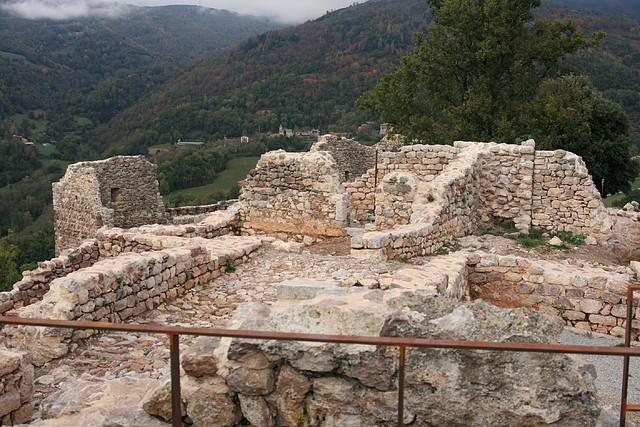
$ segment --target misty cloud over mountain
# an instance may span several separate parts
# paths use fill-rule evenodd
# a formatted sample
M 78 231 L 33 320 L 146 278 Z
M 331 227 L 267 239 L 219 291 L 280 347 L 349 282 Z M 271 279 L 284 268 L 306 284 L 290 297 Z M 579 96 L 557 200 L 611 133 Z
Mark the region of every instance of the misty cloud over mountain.
M 283 23 L 298 23 L 321 16 L 328 11 L 345 7 L 351 4 L 361 2 L 352 0 L 326 0 L 322 1 L 304 0 L 245 0 L 241 1 L 233 0 L 132 0 L 126 2 L 138 6 L 155 6 L 179 4 L 192 4 L 218 9 L 225 9 L 248 15 L 268 17 Z M 87 0 L 19 0 L 6 3 L 1 6 L 4 10 L 28 19 L 44 19 L 61 20 L 92 16 L 116 15 L 127 10 L 125 2 L 106 2 Z
M 78 18 L 90 16 L 112 16 L 124 12 L 127 8 L 126 4 L 113 2 L 109 3 L 83 0 L 23 0 L 19 1 L 5 3 L 1 6 L 4 10 L 24 18 L 31 19 L 42 19 L 61 20 Z

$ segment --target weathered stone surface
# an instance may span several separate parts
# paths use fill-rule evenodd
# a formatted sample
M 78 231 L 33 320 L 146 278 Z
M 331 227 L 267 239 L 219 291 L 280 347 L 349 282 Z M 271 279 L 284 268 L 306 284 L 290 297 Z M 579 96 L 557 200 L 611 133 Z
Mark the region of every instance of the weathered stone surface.
M 609 246 L 613 252 L 621 262 L 640 261 L 640 223 L 634 219 L 620 216 L 614 216 L 613 222 L 612 232 L 608 242 Z
M 195 426 L 214 426 L 225 427 L 235 425 L 241 417 L 240 412 L 229 396 L 226 394 L 216 393 L 203 387 L 198 393 L 194 393 L 187 402 L 187 411 Z
M 171 381 L 166 381 L 165 383 L 158 387 L 149 391 L 143 398 L 142 403 L 142 408 L 149 414 L 160 417 L 168 421 L 170 421 L 172 417 L 171 390 Z
M 252 426 L 257 426 L 272 427 L 274 424 L 274 420 L 270 410 L 264 398 L 239 394 L 238 396 L 243 416 L 250 422 Z
M 252 369 L 242 367 L 229 373 L 226 379 L 229 386 L 233 391 L 252 396 L 269 394 L 274 388 L 274 379 L 272 369 Z
M 198 337 L 185 353 L 182 359 L 182 367 L 187 374 L 195 377 L 199 377 L 207 375 L 214 375 L 217 371 L 217 360 L 214 355 L 214 352 L 218 346 L 220 341 L 220 337 Z
M 153 427 L 166 426 L 167 424 L 147 414 L 138 402 L 144 397 L 149 390 L 159 386 L 158 380 L 144 379 L 136 379 L 129 376 L 97 383 L 80 380 L 73 380 L 69 386 L 48 396 L 42 403 L 40 408 L 43 418 L 55 418 L 59 426 L 94 425 L 122 425 L 142 427 L 147 426 Z
M 390 425 L 395 423 L 397 397 L 396 384 L 397 353 L 391 349 L 364 346 L 290 342 L 233 340 L 224 338 L 217 352 L 219 381 L 223 381 L 234 391 L 248 396 L 240 398 L 244 416 L 264 425 L 271 423 L 313 425 Z M 601 409 L 596 399 L 592 379 L 577 358 L 529 353 L 411 349 L 407 354 L 405 422 L 420 425 L 529 425 L 534 424 L 595 425 Z M 564 322 L 557 317 L 524 309 L 504 310 L 480 301 L 464 303 L 441 297 L 413 295 L 391 290 L 381 298 L 365 300 L 348 296 L 322 297 L 295 303 L 281 301 L 267 308 L 258 304 L 245 304 L 236 313 L 234 328 L 261 325 L 263 329 L 302 332 L 318 332 L 331 334 L 404 336 L 456 340 L 548 342 L 560 334 Z M 277 381 L 274 388 L 272 380 L 277 371 Z

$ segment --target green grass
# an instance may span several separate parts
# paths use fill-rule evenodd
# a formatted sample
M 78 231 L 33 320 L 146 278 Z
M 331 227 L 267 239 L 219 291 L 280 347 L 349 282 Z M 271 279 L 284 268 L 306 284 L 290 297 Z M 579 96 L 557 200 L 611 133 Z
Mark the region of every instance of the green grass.
M 91 120 L 85 117 L 77 116 L 74 117 L 74 118 L 77 123 L 84 126 L 88 126 L 92 124 Z
M 607 197 L 603 200 L 603 201 L 606 207 L 612 207 L 614 202 L 618 201 L 624 197 L 624 193 L 618 193 Z M 640 188 L 640 177 L 638 177 L 632 184 L 631 190 L 632 188 L 632 190 Z
M 0 51 L 0 58 L 8 59 L 9 60 L 13 60 L 26 61 L 26 57 L 22 55 L 17 54 L 8 52 Z
M 226 192 L 239 181 L 245 179 L 249 171 L 255 167 L 259 157 L 240 157 L 232 159 L 228 162 L 227 169 L 221 172 L 216 179 L 212 183 L 202 186 L 178 190 L 170 193 L 169 196 L 192 194 L 197 197 L 206 196 L 220 190 Z
M 44 146 L 40 145 L 36 145 L 35 148 L 37 153 L 39 157 L 51 157 L 52 154 L 59 152 L 59 151 L 55 146 L 55 145 Z
M 161 144 L 150 146 L 148 149 L 148 153 L 151 155 L 155 155 L 157 150 L 170 150 L 173 146 L 174 145 L 170 143 L 164 143 L 166 144 Z

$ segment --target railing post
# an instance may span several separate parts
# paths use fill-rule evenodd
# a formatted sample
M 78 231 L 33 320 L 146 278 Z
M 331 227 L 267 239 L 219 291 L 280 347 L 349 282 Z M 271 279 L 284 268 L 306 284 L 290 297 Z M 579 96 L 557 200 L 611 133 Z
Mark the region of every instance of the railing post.
M 403 345 L 399 345 L 399 354 L 398 387 L 398 418 L 397 425 L 400 427 L 404 426 L 403 418 L 404 420 L 404 402 L 405 380 L 405 359 L 406 347 Z
M 171 385 L 172 420 L 172 427 L 182 427 L 182 408 L 180 382 L 180 367 L 179 344 L 179 335 L 175 333 L 169 333 L 170 355 Z
M 623 358 L 623 366 L 622 387 L 621 396 L 620 419 L 620 427 L 625 427 L 626 422 L 628 387 L 630 356 L 626 355 Z M 625 336 L 625 347 L 630 347 L 631 339 L 633 307 L 634 290 L 634 286 L 629 286 L 627 293 L 627 304 Z

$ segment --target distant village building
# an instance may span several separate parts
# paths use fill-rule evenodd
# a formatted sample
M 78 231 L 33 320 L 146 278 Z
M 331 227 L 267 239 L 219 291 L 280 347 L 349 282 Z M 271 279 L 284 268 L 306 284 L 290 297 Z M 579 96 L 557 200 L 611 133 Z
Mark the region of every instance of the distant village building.
M 35 143 L 22 136 L 13 134 L 12 137 L 17 138 L 21 141 L 20 142 L 24 144 L 25 145 L 31 146 L 35 145 Z
M 289 137 L 293 137 L 295 134 L 293 130 L 294 129 L 283 128 L 283 126 L 281 124 L 279 127 L 279 135 L 282 136 Z
M 181 146 L 197 146 L 204 145 L 205 142 L 200 140 L 188 141 L 183 141 L 180 139 L 179 139 L 176 145 Z
M 380 130 L 379 134 L 382 135 L 387 135 L 394 130 L 393 129 L 388 123 L 382 123 L 380 126 Z
M 241 136 L 240 141 L 242 143 L 248 143 L 249 141 L 249 137 L 247 136 Z

